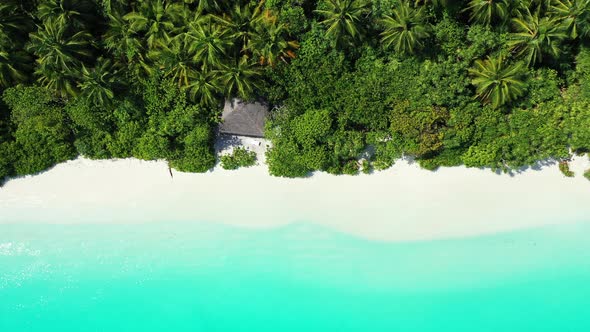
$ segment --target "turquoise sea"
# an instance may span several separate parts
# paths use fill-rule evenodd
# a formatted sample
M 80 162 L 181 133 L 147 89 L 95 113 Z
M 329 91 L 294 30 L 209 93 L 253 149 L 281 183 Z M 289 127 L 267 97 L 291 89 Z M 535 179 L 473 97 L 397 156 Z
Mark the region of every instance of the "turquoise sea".
M 176 222 L 88 225 L 0 224 L 0 332 L 67 331 L 417 331 L 590 331 L 590 223 L 582 223 L 469 238 L 400 243 L 377 242 L 339 233 L 306 222 L 269 230 L 244 229 L 204 222 Z

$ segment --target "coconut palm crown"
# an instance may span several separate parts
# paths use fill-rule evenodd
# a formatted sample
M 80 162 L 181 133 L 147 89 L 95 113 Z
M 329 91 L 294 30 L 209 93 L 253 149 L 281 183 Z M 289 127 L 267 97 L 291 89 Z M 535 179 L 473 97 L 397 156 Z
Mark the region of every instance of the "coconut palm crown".
M 506 63 L 503 57 L 489 57 L 484 60 L 476 60 L 473 68 L 468 69 L 472 79 L 472 83 L 476 88 L 477 97 L 485 104 L 489 104 L 494 108 L 498 108 L 514 100 L 523 95 L 526 87 L 523 78 L 525 74 L 525 70 L 522 64 L 518 63 L 510 65 Z

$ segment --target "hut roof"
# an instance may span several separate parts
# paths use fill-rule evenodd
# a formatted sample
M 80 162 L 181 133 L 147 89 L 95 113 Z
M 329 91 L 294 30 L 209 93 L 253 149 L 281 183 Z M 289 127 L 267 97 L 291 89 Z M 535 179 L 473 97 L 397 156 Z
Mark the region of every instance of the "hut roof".
M 258 137 L 264 137 L 264 130 L 265 122 L 269 112 L 267 105 L 258 102 L 252 103 L 246 103 L 238 99 L 234 99 L 233 101 L 226 100 L 222 115 L 222 122 L 219 127 L 219 133 L 228 134 L 243 136 Z

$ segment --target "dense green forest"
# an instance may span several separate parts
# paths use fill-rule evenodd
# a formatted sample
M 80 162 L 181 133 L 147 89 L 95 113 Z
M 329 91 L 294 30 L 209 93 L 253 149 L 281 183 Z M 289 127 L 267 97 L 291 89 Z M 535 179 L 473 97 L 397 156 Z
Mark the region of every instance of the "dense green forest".
M 248 100 L 264 100 L 273 106 L 266 132 L 273 145 L 266 155 L 271 175 L 301 177 L 316 169 L 338 174 L 388 168 L 400 156 L 413 156 L 425 169 L 456 165 L 508 170 L 548 159 L 561 160 L 590 149 L 590 0 L 250 0 L 0 0 L 0 179 L 39 172 L 80 155 L 92 158 L 114 158 L 167 159 L 172 167 L 181 171 L 204 172 L 216 164 L 213 142 L 224 99 L 236 97 Z

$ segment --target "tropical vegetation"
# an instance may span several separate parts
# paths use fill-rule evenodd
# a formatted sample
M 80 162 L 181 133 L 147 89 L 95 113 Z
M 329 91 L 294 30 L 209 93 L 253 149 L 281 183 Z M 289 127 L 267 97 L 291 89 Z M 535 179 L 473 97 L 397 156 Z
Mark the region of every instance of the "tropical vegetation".
M 250 151 L 242 147 L 237 147 L 229 154 L 225 154 L 220 157 L 221 167 L 228 170 L 233 170 L 237 169 L 241 167 L 249 167 L 255 165 L 256 161 L 256 154 L 254 151 Z
M 569 177 L 574 177 L 575 175 L 575 173 L 574 172 L 570 170 L 569 163 L 566 161 L 561 161 L 559 164 L 559 169 L 564 176 Z
M 202 172 L 212 168 L 218 159 L 212 146 L 224 99 L 264 100 L 273 108 L 265 132 L 272 145 L 267 154 L 270 173 L 277 176 L 305 176 L 317 170 L 338 174 L 353 174 L 386 168 L 405 155 L 427 168 L 458 165 L 510 170 L 547 160 L 560 161 L 590 151 L 590 0 L 224 0 L 134 0 L 3 0 L 0 9 L 0 179 L 40 172 L 55 164 L 82 155 L 89 158 L 116 158 L 167 159 L 170 166 L 182 171 Z

